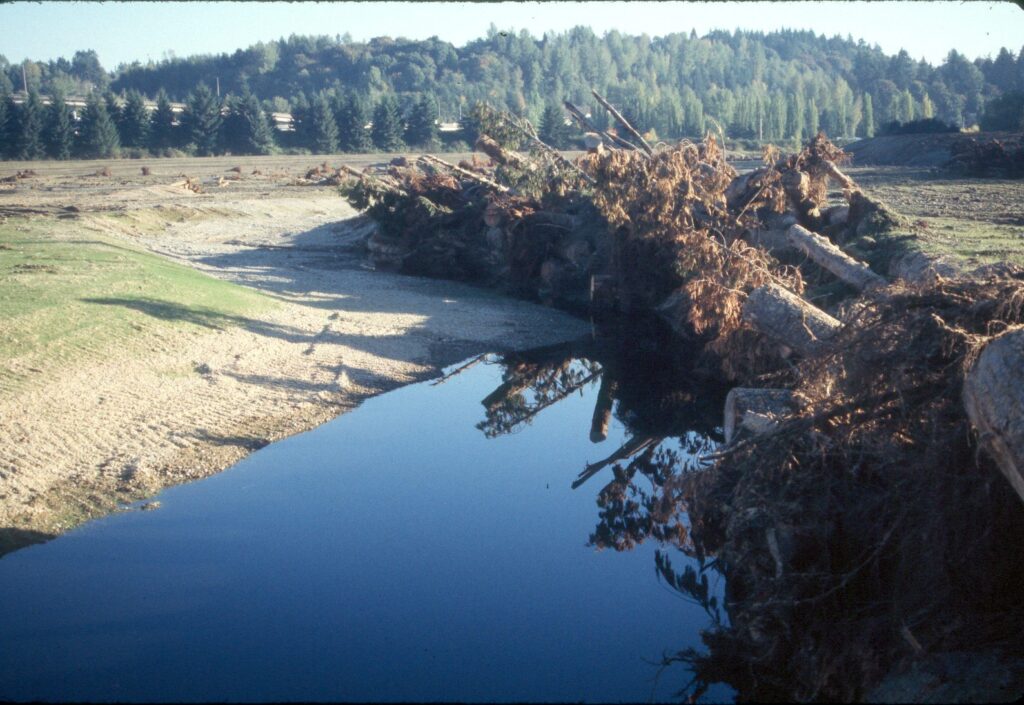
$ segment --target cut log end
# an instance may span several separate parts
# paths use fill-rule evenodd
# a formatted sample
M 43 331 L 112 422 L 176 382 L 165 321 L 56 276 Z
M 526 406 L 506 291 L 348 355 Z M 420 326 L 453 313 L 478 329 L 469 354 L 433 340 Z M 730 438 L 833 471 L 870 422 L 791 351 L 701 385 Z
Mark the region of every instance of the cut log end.
M 991 456 L 1019 496 L 1024 500 L 1024 328 L 1019 327 L 1003 333 L 988 344 L 965 379 L 963 392 L 964 404 L 968 417 L 979 433 L 979 443 L 986 453 Z

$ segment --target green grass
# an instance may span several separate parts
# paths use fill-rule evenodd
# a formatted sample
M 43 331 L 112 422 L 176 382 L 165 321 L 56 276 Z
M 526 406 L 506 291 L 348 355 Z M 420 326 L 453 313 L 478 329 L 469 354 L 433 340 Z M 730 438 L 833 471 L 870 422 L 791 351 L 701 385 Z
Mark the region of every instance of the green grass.
M 184 345 L 181 334 L 256 322 L 247 316 L 275 305 L 273 300 L 255 291 L 210 277 L 194 270 L 146 252 L 120 240 L 102 235 L 73 220 L 15 218 L 0 224 L 0 391 L 11 392 L 34 378 L 39 378 L 84 361 L 96 360 L 128 350 L 143 350 Z
M 917 232 L 921 248 L 930 254 L 946 256 L 966 266 L 1005 262 L 1024 266 L 1024 227 L 958 218 L 927 217 L 927 228 Z

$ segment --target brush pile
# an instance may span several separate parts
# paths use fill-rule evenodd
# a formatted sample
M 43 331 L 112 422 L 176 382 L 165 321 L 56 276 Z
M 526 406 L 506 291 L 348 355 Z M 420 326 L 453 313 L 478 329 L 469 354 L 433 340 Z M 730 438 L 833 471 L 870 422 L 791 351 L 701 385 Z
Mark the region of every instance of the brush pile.
M 1024 135 L 1019 134 L 1005 139 L 982 140 L 975 138 L 964 138 L 954 143 L 951 148 L 952 157 L 945 167 L 958 175 L 1017 179 L 1024 178 Z
M 357 178 L 348 199 L 376 219 L 380 229 L 368 244 L 372 254 L 406 272 L 483 282 L 526 296 L 562 303 L 609 299 L 622 313 L 657 312 L 675 331 L 674 346 L 687 339 L 727 378 L 756 388 L 776 388 L 795 402 L 754 433 L 742 433 L 717 452 L 712 469 L 688 474 L 680 456 L 658 450 L 660 439 L 637 436 L 605 461 L 587 467 L 574 486 L 611 466 L 614 478 L 600 494 L 601 524 L 590 540 L 596 546 L 626 549 L 650 537 L 704 559 L 713 555 L 728 581 L 729 625 L 705 633 L 710 654 L 684 653 L 677 657 L 694 665 L 699 682 L 728 680 L 745 699 L 862 700 L 893 668 L 925 653 L 995 649 L 1024 655 L 1024 617 L 1015 588 L 1024 582 L 1024 562 L 1017 558 L 1024 536 L 1024 513 L 988 436 L 978 437 L 965 409 L 964 382 L 979 352 L 995 335 L 1024 322 L 1024 274 L 1007 267 L 983 280 L 943 279 L 889 283 L 884 277 L 908 223 L 865 192 L 840 169 L 846 156 L 820 133 L 795 155 L 766 150 L 762 168 L 737 176 L 715 138 L 654 149 L 612 109 L 632 139 L 594 131 L 580 111 L 568 106 L 595 142 L 589 154 L 568 165 L 511 116 L 501 119 L 477 144 L 492 162 L 452 165 L 432 157 Z M 707 586 L 691 571 L 678 576 L 662 555 L 657 568 L 669 584 L 705 601 Z M 531 147 L 527 156 L 507 145 L 510 131 Z M 499 419 L 504 423 L 529 409 L 520 403 Z M 685 532 L 680 515 L 684 504 L 693 531 Z M 653 489 L 640 493 L 635 480 L 650 479 Z
M 704 635 L 711 655 L 685 654 L 703 680 L 729 680 L 747 699 L 850 701 L 868 699 L 869 691 L 897 664 L 906 664 L 925 654 L 991 649 L 1023 654 L 1024 610 L 1018 596 L 1024 573 L 1019 547 L 1024 540 L 1024 517 L 1018 497 L 987 455 L 979 453 L 963 403 L 963 380 L 984 343 L 1012 325 L 1024 323 L 1024 272 L 985 281 L 944 281 L 925 287 L 898 287 L 859 308 L 856 323 L 846 326 L 823 353 L 798 364 L 795 394 L 802 398 L 801 409 L 775 431 L 725 448 L 713 471 L 695 476 L 688 500 L 694 542 L 702 554 L 715 555 L 728 580 L 729 628 L 718 628 Z

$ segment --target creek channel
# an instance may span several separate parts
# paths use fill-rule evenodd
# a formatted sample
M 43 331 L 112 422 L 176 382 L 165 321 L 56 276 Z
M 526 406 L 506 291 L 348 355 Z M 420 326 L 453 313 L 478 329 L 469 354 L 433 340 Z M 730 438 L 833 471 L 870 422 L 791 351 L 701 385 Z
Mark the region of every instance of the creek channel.
M 701 649 L 700 632 L 712 624 L 708 602 L 721 602 L 724 583 L 711 571 L 704 601 L 690 599 L 666 584 L 664 570 L 700 569 L 683 551 L 687 521 L 672 482 L 697 455 L 715 447 L 723 390 L 699 390 L 661 354 L 661 341 L 618 332 L 613 336 L 509 355 L 487 355 L 451 369 L 447 377 L 395 390 L 309 432 L 267 446 L 217 476 L 166 490 L 139 508 L 100 519 L 45 544 L 25 548 L 0 559 L 0 699 L 116 701 L 262 701 L 295 700 L 398 701 L 671 701 L 692 677 L 683 663 L 661 669 L 662 658 L 688 648 Z M 733 691 L 721 684 L 706 694 L 710 701 L 730 700 Z

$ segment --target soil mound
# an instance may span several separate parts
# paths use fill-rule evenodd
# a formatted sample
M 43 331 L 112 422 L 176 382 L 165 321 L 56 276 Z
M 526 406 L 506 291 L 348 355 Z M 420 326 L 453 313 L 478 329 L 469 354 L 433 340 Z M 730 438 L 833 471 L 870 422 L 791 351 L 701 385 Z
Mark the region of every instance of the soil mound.
M 988 133 L 944 133 L 897 135 L 881 136 L 860 140 L 843 147 L 852 156 L 854 166 L 896 166 L 941 167 L 947 164 L 955 155 L 957 146 L 969 140 L 984 144 L 997 140 L 1004 140 L 1020 136 L 1013 133 L 986 132 Z

